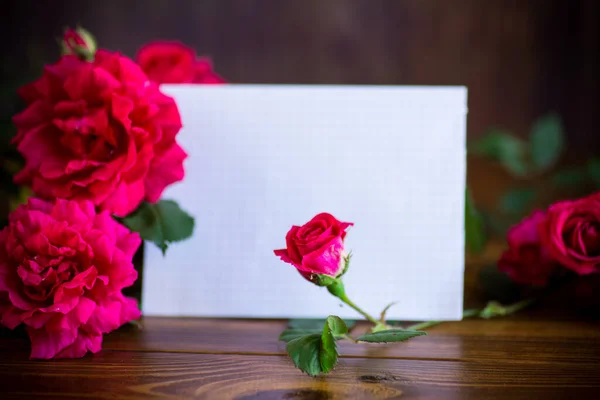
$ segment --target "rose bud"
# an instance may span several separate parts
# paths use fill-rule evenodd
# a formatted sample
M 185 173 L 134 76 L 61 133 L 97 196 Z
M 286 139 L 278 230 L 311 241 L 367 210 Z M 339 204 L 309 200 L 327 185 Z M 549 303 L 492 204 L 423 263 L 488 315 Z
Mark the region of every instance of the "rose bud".
M 279 256 L 283 261 L 292 264 L 304 278 L 320 286 L 327 286 L 334 282 L 334 279 L 339 278 L 347 269 L 349 257 L 344 248 L 344 239 L 346 235 L 346 229 L 354 223 L 341 222 L 328 213 L 321 213 L 302 226 L 292 226 L 286 237 L 287 248 L 274 251 L 275 255 Z
M 97 50 L 97 46 L 94 38 L 91 33 L 80 27 L 74 30 L 70 28 L 66 28 L 61 43 L 61 51 L 62 55 L 75 55 L 83 60 L 92 61 Z

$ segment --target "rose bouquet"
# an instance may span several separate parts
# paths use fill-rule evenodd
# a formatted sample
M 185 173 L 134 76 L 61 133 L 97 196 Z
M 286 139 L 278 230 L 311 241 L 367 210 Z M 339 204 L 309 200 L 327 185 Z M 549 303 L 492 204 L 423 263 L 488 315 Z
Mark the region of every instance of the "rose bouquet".
M 7 225 L 0 233 L 0 324 L 12 329 L 23 323 L 31 340 L 31 358 L 81 357 L 89 351 L 95 353 L 100 350 L 103 335 L 140 316 L 137 300 L 123 296 L 122 290 L 134 283 L 138 274 L 131 261 L 143 239 L 155 243 L 164 253 L 170 243 L 185 239 L 193 233 L 194 220 L 173 201 L 160 199 L 166 187 L 183 179 L 186 153 L 175 140 L 182 125 L 177 103 L 161 91 L 159 83 L 222 83 L 222 79 L 214 74 L 207 59 L 197 59 L 193 51 L 179 44 L 158 42 L 145 46 L 138 55 L 138 63 L 118 53 L 98 48 L 92 35 L 83 29 L 67 30 L 61 42 L 62 55 L 56 63 L 46 66 L 41 77 L 17 91 L 27 107 L 12 119 L 18 131 L 12 140 L 25 165 L 13 178 L 17 184 L 28 188 L 33 195 L 10 214 Z

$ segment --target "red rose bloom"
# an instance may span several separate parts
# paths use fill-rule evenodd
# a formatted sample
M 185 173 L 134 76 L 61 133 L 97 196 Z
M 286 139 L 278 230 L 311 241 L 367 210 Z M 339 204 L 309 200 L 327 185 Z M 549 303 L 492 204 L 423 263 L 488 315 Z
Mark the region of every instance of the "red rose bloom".
M 520 223 L 509 230 L 507 239 L 510 248 L 503 254 L 498 262 L 498 266 L 499 270 L 505 273 L 514 281 L 518 283 L 538 286 L 542 286 L 546 284 L 549 278 L 558 267 L 557 262 L 551 257 L 549 253 L 542 245 L 539 232 L 540 226 L 546 219 L 545 213 L 536 210 L 532 215 L 526 218 Z
M 287 248 L 273 251 L 278 256 L 284 261 L 293 265 L 300 273 L 305 278 L 313 282 L 314 274 L 337 277 L 343 272 L 345 261 L 344 239 L 346 235 L 346 229 L 354 223 L 341 222 L 328 213 L 320 213 L 303 226 L 292 226 L 286 237 Z
M 162 42 L 158 41 L 147 44 L 140 49 L 136 58 L 142 69 L 152 81 L 159 83 L 185 83 L 208 84 L 218 84 L 226 82 L 212 70 L 212 64 L 209 58 L 197 58 L 194 50 L 178 42 Z
M 31 358 L 68 358 L 81 357 L 89 351 L 96 353 L 101 349 L 102 335 L 141 315 L 134 299 L 124 297 L 121 290 L 136 281 L 137 273 L 132 264 L 132 258 L 141 242 L 140 237 L 115 221 L 108 212 L 96 213 L 94 205 L 87 201 L 82 202 L 58 200 L 54 204 L 38 199 L 30 199 L 28 203 L 17 208 L 9 217 L 9 225 L 0 232 L 0 323 L 11 329 L 24 323 L 31 340 Z
M 579 274 L 583 275 L 600 272 L 600 193 L 579 200 L 559 202 L 549 207 L 547 220 L 543 229 L 543 240 L 549 251 L 561 264 Z
M 167 185 L 182 179 L 184 175 L 183 164 L 186 154 L 176 142 L 175 138 L 181 127 L 180 113 L 173 99 L 161 93 L 133 61 L 116 53 L 99 50 L 93 62 L 85 62 L 72 55 L 63 56 L 58 63 L 46 67 L 42 78 L 20 89 L 20 94 L 29 106 L 12 120 L 19 130 L 14 142 L 26 161 L 25 169 L 15 177 L 16 183 L 31 185 L 34 193 L 43 198 L 62 198 L 91 201 L 102 209 L 123 217 L 132 211 L 144 200 L 156 202 Z

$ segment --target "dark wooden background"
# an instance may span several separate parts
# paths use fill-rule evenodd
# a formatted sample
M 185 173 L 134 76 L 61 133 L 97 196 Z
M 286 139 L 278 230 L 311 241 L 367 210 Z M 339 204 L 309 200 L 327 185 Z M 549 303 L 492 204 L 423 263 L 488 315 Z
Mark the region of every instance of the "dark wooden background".
M 134 56 L 139 46 L 156 39 L 177 39 L 212 57 L 217 71 L 230 81 L 238 83 L 313 83 L 439 85 L 466 85 L 469 90 L 468 136 L 473 139 L 492 126 L 502 126 L 525 136 L 534 119 L 548 111 L 558 111 L 565 121 L 571 158 L 577 159 L 600 153 L 600 140 L 598 119 L 600 84 L 597 72 L 600 68 L 600 2 L 596 0 L 240 0 L 119 0 L 89 1 L 11 0 L 1 15 L 4 32 L 2 78 L 4 88 L 40 73 L 43 64 L 57 59 L 56 39 L 65 27 L 79 23 L 97 35 L 100 46 Z M 491 204 L 508 179 L 502 171 L 478 160 L 470 161 L 468 179 L 477 201 Z

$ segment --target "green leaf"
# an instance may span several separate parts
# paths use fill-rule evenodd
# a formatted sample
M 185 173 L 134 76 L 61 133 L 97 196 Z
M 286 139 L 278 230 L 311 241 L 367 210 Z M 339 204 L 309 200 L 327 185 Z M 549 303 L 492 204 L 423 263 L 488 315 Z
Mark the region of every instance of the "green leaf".
M 301 319 L 290 319 L 288 322 L 288 328 L 295 330 L 314 330 L 321 331 L 322 328 L 326 321 L 326 319 L 305 319 L 299 318 Z M 355 325 L 357 320 L 347 319 L 343 321 L 347 326 L 351 326 Z
M 194 226 L 194 219 L 184 211 L 180 209 L 176 202 L 169 200 L 162 200 L 154 204 L 144 202 L 131 214 L 122 219 L 123 223 L 133 231 L 140 233 L 142 239 L 154 242 L 162 251 L 164 255 L 170 243 L 180 241 L 189 237 L 192 235 Z
M 526 214 L 535 199 L 536 193 L 535 189 L 531 188 L 516 188 L 510 190 L 504 194 L 500 201 L 500 209 L 504 212 L 510 214 L 522 216 Z
M 579 188 L 587 183 L 588 179 L 592 175 L 589 167 L 593 160 L 589 160 L 588 167 L 580 166 L 572 166 L 564 168 L 556 172 L 551 178 L 552 185 L 557 189 Z M 598 170 L 598 183 L 600 186 L 600 161 L 597 166 Z
M 320 334 L 323 329 L 286 329 L 280 334 L 279 339 L 280 341 L 289 342 L 300 337 L 309 335 L 314 334 Z
M 323 329 L 327 329 L 333 336 L 342 336 L 348 333 L 348 328 L 345 322 L 341 318 L 337 316 L 331 315 L 326 320 L 326 324 Z
M 532 129 L 530 136 L 531 158 L 534 167 L 539 171 L 543 171 L 554 165 L 558 160 L 564 149 L 565 141 L 562 124 L 559 116 L 555 114 L 549 114 L 538 119 Z
M 417 331 L 397 329 L 390 329 L 373 333 L 369 333 L 358 337 L 357 340 L 360 341 L 372 343 L 377 343 L 398 342 L 407 340 L 413 337 L 427 335 L 426 332 L 421 331 Z
M 466 188 L 465 197 L 465 239 L 466 245 L 469 251 L 475 253 L 481 252 L 485 246 L 486 240 L 486 236 L 484 224 L 482 218 L 475 208 L 469 190 Z
M 589 160 L 588 159 L 587 169 L 589 176 L 595 184 L 599 187 L 600 187 L 600 159 L 598 158 L 593 158 Z
M 320 331 L 322 327 L 326 320 L 324 319 L 306 319 L 300 318 L 298 319 L 290 319 L 288 322 L 288 328 L 295 329 L 316 329 Z
M 513 175 L 518 176 L 523 176 L 528 174 L 528 167 L 525 160 L 525 156 L 528 151 L 528 144 L 523 140 L 515 136 L 504 130 L 493 128 L 486 133 L 483 137 L 469 145 L 468 152 L 475 155 L 486 156 L 501 163 L 506 170 Z
M 306 319 L 300 318 L 298 319 L 290 319 L 288 322 L 288 328 L 295 329 L 317 329 L 320 331 L 322 327 L 326 320 L 324 319 Z
M 279 339 L 281 341 L 288 342 L 297 338 L 303 336 L 316 333 L 321 333 L 323 329 L 286 329 L 280 334 Z M 345 335 L 338 335 L 334 334 L 334 338 L 337 340 L 343 339 Z
M 496 301 L 489 301 L 485 308 L 480 311 L 478 315 L 480 318 L 487 319 L 495 318 L 496 317 L 510 315 L 530 306 L 535 301 L 531 299 L 526 299 L 516 303 L 506 306 Z
M 348 331 L 348 330 L 343 320 L 336 316 L 328 316 L 320 333 L 309 333 L 302 336 L 298 336 L 289 341 L 286 349 L 295 365 L 304 372 L 312 376 L 331 371 L 337 362 L 338 356 L 336 344 L 336 340 L 343 337 Z M 280 337 L 280 341 L 285 334 L 287 339 L 293 334 L 284 332 Z M 313 332 L 313 330 L 308 331 Z
M 321 334 L 317 333 L 299 337 L 287 343 L 286 349 L 296 367 L 311 376 L 316 376 L 322 372 L 320 360 Z
M 345 335 L 348 331 L 348 329 L 342 319 L 336 316 L 329 316 L 324 325 L 321 337 L 320 362 L 322 371 L 326 373 L 330 371 L 335 365 L 337 363 L 338 357 L 337 349 L 335 341 L 336 340 L 335 336 Z

